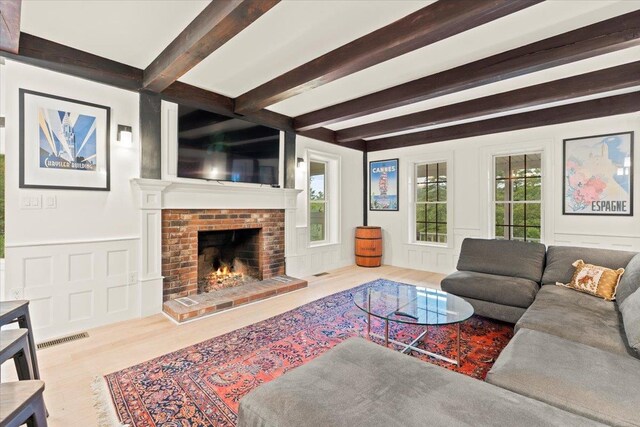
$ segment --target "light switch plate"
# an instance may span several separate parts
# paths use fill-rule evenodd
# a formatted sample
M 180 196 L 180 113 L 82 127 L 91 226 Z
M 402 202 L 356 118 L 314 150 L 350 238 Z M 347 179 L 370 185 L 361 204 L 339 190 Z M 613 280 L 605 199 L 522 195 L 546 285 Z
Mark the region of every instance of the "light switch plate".
M 42 199 L 41 195 L 26 195 L 21 197 L 21 209 L 41 209 L 42 207 Z

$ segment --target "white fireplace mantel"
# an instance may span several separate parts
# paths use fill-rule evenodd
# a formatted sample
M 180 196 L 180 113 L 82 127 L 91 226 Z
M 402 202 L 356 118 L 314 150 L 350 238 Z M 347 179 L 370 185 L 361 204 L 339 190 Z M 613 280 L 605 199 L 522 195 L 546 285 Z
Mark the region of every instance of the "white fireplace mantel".
M 162 262 L 162 209 L 283 209 L 285 213 L 285 257 L 295 256 L 296 246 L 296 199 L 301 190 L 293 189 L 275 188 L 264 186 L 187 180 L 181 181 L 171 181 L 135 178 L 131 180 L 132 187 L 137 190 L 141 225 L 141 252 L 139 269 L 141 286 L 141 316 L 162 312 L 162 284 L 163 278 L 161 268 Z

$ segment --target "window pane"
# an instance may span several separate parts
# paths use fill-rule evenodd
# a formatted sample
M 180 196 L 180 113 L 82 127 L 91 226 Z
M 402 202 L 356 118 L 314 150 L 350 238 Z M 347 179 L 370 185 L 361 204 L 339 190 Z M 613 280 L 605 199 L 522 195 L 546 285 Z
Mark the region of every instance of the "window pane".
M 446 163 L 439 163 L 438 166 L 438 180 L 441 181 L 446 181 L 447 179 L 447 167 Z
M 425 202 L 426 200 L 427 186 L 424 184 L 418 184 L 417 187 L 417 192 L 416 199 L 417 197 L 417 202 Z
M 509 212 L 510 214 L 509 204 L 499 203 L 495 205 L 495 225 L 509 225 L 510 223 Z
M 428 185 L 427 183 L 427 201 L 432 202 L 438 201 L 437 200 L 437 184 L 433 183 L 429 183 Z
M 524 227 L 512 227 L 512 239 L 515 240 L 524 240 Z
M 436 208 L 437 216 L 437 221 L 440 223 L 446 223 L 447 221 L 447 205 L 444 203 L 438 203 Z
M 446 182 L 442 182 L 438 184 L 437 183 L 438 189 L 438 196 L 437 201 L 443 202 L 447 200 L 447 184 Z
M 434 204 L 427 204 L 426 207 L 426 221 L 431 222 L 436 222 L 436 205 Z
M 425 241 L 426 239 L 426 224 L 420 222 L 416 224 L 416 240 L 421 241 Z
M 438 234 L 442 235 L 446 235 L 447 231 L 447 225 L 445 224 L 438 224 L 437 226 L 437 230 Z
M 540 236 L 540 228 L 536 227 L 527 227 L 526 232 L 527 241 L 538 242 L 540 242 L 541 237 Z
M 524 201 L 525 199 L 525 180 L 523 179 L 515 179 L 511 181 L 512 185 L 512 194 L 511 196 L 513 201 Z
M 427 178 L 428 182 L 433 182 L 437 181 L 437 164 L 429 164 L 428 167 L 428 174 Z
M 321 162 L 310 162 L 309 192 L 309 196 L 310 200 L 325 200 L 325 180 L 326 164 Z
M 325 223 L 325 210 L 326 206 L 324 202 L 310 202 L 310 237 L 311 241 L 320 241 L 325 240 L 325 232 L 326 228 Z
M 427 166 L 426 164 L 424 165 L 418 165 L 416 168 L 416 181 L 419 183 L 426 182 L 427 170 Z
M 497 157 L 495 160 L 495 179 L 502 178 L 509 178 L 509 157 L 508 156 L 504 157 Z
M 534 154 L 526 154 L 527 168 L 527 176 L 541 176 L 541 153 L 536 153 Z
M 530 201 L 534 201 L 541 200 L 541 178 L 527 178 L 525 186 L 526 186 L 526 200 Z
M 541 204 L 537 203 L 529 203 L 527 205 L 526 226 L 541 226 Z
M 507 180 L 496 180 L 495 187 L 495 201 L 504 201 L 508 200 L 509 195 L 507 190 L 506 187 L 509 181 Z
M 511 225 L 525 226 L 525 214 L 526 208 L 525 204 L 519 203 L 513 203 L 512 206 L 512 218 Z
M 426 210 L 424 204 L 417 204 L 416 207 L 416 221 L 419 222 L 424 222 L 426 219 L 425 214 Z
M 506 240 L 510 239 L 510 232 L 509 227 L 501 226 L 496 225 L 495 234 L 496 239 L 502 239 Z
M 428 223 L 427 226 L 427 233 L 431 235 L 434 235 L 436 232 L 436 224 L 434 223 Z
M 525 155 L 519 155 L 515 156 L 511 156 L 511 177 L 514 178 L 523 177 L 526 175 L 525 164 Z

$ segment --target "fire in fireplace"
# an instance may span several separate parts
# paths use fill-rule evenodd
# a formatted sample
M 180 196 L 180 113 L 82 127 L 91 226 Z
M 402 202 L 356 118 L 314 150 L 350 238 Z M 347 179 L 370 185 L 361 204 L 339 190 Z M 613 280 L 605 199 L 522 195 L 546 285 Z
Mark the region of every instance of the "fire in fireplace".
M 219 231 L 198 231 L 198 293 L 209 292 L 239 286 L 246 283 L 262 279 L 259 251 L 261 228 L 248 229 L 227 230 Z

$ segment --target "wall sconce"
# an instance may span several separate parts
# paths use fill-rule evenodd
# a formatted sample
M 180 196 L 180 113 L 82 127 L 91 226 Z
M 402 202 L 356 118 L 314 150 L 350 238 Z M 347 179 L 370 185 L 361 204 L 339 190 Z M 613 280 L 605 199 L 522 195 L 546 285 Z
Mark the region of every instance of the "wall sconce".
M 297 160 L 297 167 L 299 168 L 303 166 L 304 166 L 305 161 L 304 158 L 300 157 L 298 157 Z
M 128 145 L 132 145 L 132 127 L 118 124 L 117 129 L 117 139 L 120 143 Z

